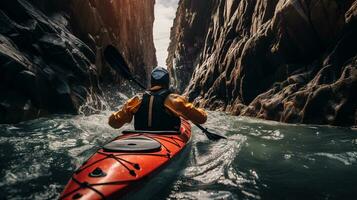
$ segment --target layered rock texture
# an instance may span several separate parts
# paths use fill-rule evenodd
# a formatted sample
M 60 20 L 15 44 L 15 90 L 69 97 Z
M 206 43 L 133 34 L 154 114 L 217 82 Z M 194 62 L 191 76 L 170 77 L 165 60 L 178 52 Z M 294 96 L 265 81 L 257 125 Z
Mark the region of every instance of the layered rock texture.
M 227 111 L 236 115 L 244 115 L 285 122 L 296 123 L 328 124 L 346 126 L 352 126 L 357 124 L 357 69 L 357 1 L 353 0 L 247 0 L 201 0 L 197 1 L 181 0 L 175 21 L 171 33 L 171 41 L 167 63 L 172 73 L 176 72 L 177 79 L 185 80 L 177 83 L 180 89 L 186 88 L 185 92 L 191 100 L 196 99 L 197 103 L 208 108 Z
M 95 102 L 99 91 L 99 82 L 118 80 L 118 75 L 106 65 L 102 57 L 102 51 L 107 44 L 116 45 L 132 69 L 144 82 L 152 66 L 156 65 L 155 49 L 153 44 L 152 29 L 154 18 L 154 0 L 115 0 L 111 1 L 93 0 L 2 0 L 0 6 L 0 123 L 13 123 L 42 116 L 53 113 L 77 113 L 79 108 L 90 98 Z

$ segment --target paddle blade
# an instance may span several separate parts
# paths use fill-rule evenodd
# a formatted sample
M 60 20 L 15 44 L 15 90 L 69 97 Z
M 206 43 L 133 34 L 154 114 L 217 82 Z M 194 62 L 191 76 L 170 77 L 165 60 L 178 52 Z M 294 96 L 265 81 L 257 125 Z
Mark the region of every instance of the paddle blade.
M 143 89 L 146 89 L 146 87 L 132 75 L 128 66 L 125 60 L 115 47 L 111 45 L 109 45 L 105 48 L 104 53 L 104 55 L 105 59 L 112 68 L 118 73 L 119 73 L 125 78 L 132 81 L 137 84 L 137 85 Z M 215 141 L 221 139 L 227 139 L 226 137 L 218 134 L 213 133 L 209 131 L 205 128 L 198 124 L 194 124 L 203 131 L 209 139 Z
M 225 136 L 215 133 L 210 132 L 207 128 L 205 128 L 199 124 L 194 123 L 198 128 L 202 130 L 202 132 L 206 135 L 209 140 L 216 141 L 222 139 L 228 139 Z
M 216 133 L 208 132 L 209 131 L 205 132 L 204 132 L 208 138 L 209 139 L 213 141 L 216 141 L 222 139 L 228 139 L 224 136 Z

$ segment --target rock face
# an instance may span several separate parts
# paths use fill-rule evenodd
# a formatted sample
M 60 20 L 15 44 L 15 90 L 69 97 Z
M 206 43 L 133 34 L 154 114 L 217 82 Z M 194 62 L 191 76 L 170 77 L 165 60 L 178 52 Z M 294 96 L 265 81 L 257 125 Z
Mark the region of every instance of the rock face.
M 154 11 L 154 0 L 144 2 L 139 0 L 104 1 L 58 0 L 3 0 L 0 5 L 0 123 L 13 123 L 42 116 L 53 113 L 77 113 L 80 106 L 90 98 L 96 99 L 99 91 L 99 82 L 105 80 L 117 80 L 117 76 L 105 63 L 101 55 L 104 47 L 108 44 L 113 44 L 118 47 L 134 72 L 144 80 L 146 80 L 147 74 L 156 63 L 155 52 L 152 36 L 152 31 Z
M 313 1 L 309 0 L 222 0 L 216 1 L 212 0 L 198 1 L 181 0 L 171 35 L 172 40 L 169 49 L 169 56 L 167 61 L 171 72 L 176 72 L 177 80 L 183 75 L 185 80 L 190 79 L 189 83 L 185 82 L 178 83 L 180 88 L 186 88 L 185 92 L 191 100 L 195 99 L 197 103 L 208 108 L 222 110 L 235 114 L 293 123 L 303 123 L 326 124 L 348 126 L 357 125 L 357 72 L 356 68 L 357 62 L 357 1 L 351 0 L 342 1 L 336 0 Z
M 205 44 L 204 37 L 210 23 L 210 18 L 212 14 L 212 3 L 209 1 L 180 1 L 179 4 L 176 17 L 174 21 L 174 25 L 171 29 L 170 40 L 171 40 L 168 51 L 167 65 L 176 86 L 178 90 L 182 92 L 188 84 L 191 78 L 194 68 L 197 64 L 201 51 Z
M 99 73 L 104 74 L 103 79 L 113 77 L 108 75 L 108 71 L 103 62 L 102 53 L 104 48 L 109 44 L 115 45 L 120 51 L 134 74 L 138 75 L 143 82 L 146 82 L 153 67 L 157 65 L 153 38 L 154 8 L 155 0 L 114 0 L 110 1 L 96 0 L 70 0 L 71 24 L 76 35 L 77 35 L 92 47 L 92 49 L 96 49 L 97 57 L 96 64 Z

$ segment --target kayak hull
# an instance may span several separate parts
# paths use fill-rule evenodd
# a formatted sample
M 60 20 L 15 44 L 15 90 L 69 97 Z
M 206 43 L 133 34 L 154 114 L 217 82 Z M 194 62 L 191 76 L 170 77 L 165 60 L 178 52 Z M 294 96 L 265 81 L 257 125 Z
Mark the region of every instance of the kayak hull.
M 152 178 L 169 164 L 173 160 L 180 155 L 187 146 L 191 138 L 191 126 L 186 120 L 182 120 L 180 132 L 175 134 L 170 132 L 158 134 L 134 131 L 131 133 L 129 132 L 114 139 L 110 144 L 117 143 L 121 145 L 133 138 L 142 139 L 154 143 L 160 143 L 160 148 L 151 149 L 150 151 L 141 150 L 137 151 L 131 151 L 126 149 L 117 151 L 113 151 L 104 147 L 100 149 L 87 160 L 73 175 L 60 196 L 60 199 L 117 199 L 125 197 L 131 192 L 135 190 Z M 136 145 L 129 142 L 127 145 Z

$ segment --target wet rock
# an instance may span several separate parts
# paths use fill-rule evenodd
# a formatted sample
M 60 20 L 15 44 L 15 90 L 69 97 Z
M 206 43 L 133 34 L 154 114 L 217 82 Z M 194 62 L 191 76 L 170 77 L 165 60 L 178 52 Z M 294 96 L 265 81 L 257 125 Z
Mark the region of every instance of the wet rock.
M 2 95 L 0 97 L 0 119 L 1 123 L 11 123 L 18 122 L 33 118 L 38 117 L 38 109 L 32 105 L 32 103 L 30 99 L 17 92 L 13 91 L 2 91 Z
M 84 83 L 86 87 L 98 87 L 87 83 L 91 73 L 85 70 L 91 66 L 90 62 L 78 64 L 78 60 L 74 59 L 76 53 L 81 55 L 81 60 L 86 60 L 85 54 L 80 53 L 80 45 L 77 45 L 79 40 L 70 33 L 66 27 L 59 26 L 28 2 L 23 0 L 9 2 L 0 12 L 1 22 L 4 26 L 1 30 L 0 39 L 0 90 L 2 91 L 1 106 L 2 114 L 0 123 L 12 123 L 34 118 L 38 117 L 46 113 L 75 113 L 80 105 L 75 104 L 77 97 L 72 94 L 71 86 Z M 77 80 L 70 84 L 67 78 L 71 74 L 75 74 Z M 67 71 L 57 71 L 53 70 L 53 62 L 61 69 L 67 69 Z M 13 9 L 23 13 L 15 13 Z M 82 98 L 86 98 L 87 94 L 83 94 Z
M 356 1 L 351 0 L 343 1 L 334 0 L 314 1 L 300 0 L 294 1 L 276 0 L 268 1 L 262 0 L 250 1 L 246 0 L 232 1 L 196 1 L 192 3 L 187 0 L 181 0 L 175 21 L 171 33 L 171 43 L 169 49 L 169 56 L 167 62 L 171 72 L 176 72 L 176 80 L 182 79 L 191 81 L 176 82 L 192 100 L 196 99 L 196 103 L 211 109 L 223 109 L 237 115 L 244 115 L 279 121 L 294 123 L 304 123 L 329 124 L 347 126 L 356 125 L 357 108 L 355 95 L 353 91 L 357 91 L 356 82 L 356 55 L 357 33 L 356 12 L 357 6 Z M 192 31 L 192 22 L 201 25 L 199 30 Z M 186 53 L 196 46 L 199 47 L 192 53 Z M 190 60 L 181 67 L 183 59 Z
M 88 97 L 99 100 L 99 82 L 105 80 L 118 80 L 117 75 L 105 63 L 102 57 L 102 52 L 105 46 L 109 44 L 117 46 L 135 73 L 145 81 L 147 75 L 156 64 L 155 51 L 152 38 L 152 29 L 154 17 L 154 0 L 149 0 L 144 2 L 137 0 L 110 1 L 62 0 L 3 0 L 0 4 L 0 89 L 1 93 L 0 104 L 0 123 L 14 123 L 52 113 L 77 113 L 79 108 L 87 101 Z M 100 102 L 94 102 L 100 107 Z

